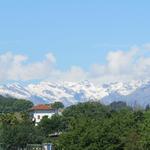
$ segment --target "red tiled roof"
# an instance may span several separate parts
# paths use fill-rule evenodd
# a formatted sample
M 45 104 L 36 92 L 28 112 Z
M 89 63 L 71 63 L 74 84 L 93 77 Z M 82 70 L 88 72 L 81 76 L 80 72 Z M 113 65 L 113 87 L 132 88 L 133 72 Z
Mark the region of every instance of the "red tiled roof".
M 51 110 L 52 109 L 51 105 L 48 105 L 40 104 L 35 106 L 34 106 L 29 110 Z

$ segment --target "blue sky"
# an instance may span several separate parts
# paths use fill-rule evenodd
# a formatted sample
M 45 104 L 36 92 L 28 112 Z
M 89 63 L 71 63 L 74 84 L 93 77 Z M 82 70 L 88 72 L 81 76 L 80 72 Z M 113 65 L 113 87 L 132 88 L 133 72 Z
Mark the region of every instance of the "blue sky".
M 131 47 L 136 45 L 141 46 L 150 42 L 150 8 L 149 10 L 150 1 L 146 0 L 141 1 L 131 0 L 122 1 L 118 0 L 74 0 L 76 1 L 70 0 L 29 0 L 24 1 L 14 0 L 7 0 L 3 1 L 0 1 L 0 55 L 10 52 L 14 55 L 24 55 L 28 57 L 28 63 L 32 63 L 42 61 L 47 53 L 51 53 L 56 59 L 56 65 L 61 71 L 65 71 L 74 66 L 79 66 L 85 71 L 89 70 L 90 66 L 93 64 L 99 64 L 103 65 L 107 64 L 107 57 L 111 51 L 116 51 L 121 50 L 122 52 L 126 52 L 130 51 Z M 149 52 L 144 52 L 144 54 L 149 57 Z

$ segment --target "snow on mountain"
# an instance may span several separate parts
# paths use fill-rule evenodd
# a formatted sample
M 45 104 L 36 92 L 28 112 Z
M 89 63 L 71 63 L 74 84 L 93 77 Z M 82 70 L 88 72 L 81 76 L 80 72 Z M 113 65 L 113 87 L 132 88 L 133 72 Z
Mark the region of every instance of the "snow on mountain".
M 129 82 L 126 82 L 122 83 L 124 82 L 119 82 L 108 84 L 103 85 L 104 88 L 107 88 L 109 93 L 116 92 L 120 94 L 121 95 L 128 95 L 133 92 L 138 88 L 141 87 L 141 86 L 146 84 L 147 83 L 149 82 L 147 81 L 133 81 Z
M 18 83 L 3 85 L 0 86 L 0 95 L 7 96 L 9 96 L 17 98 L 27 99 L 31 100 L 34 104 L 45 103 L 52 103 L 56 101 L 60 101 L 64 103 L 66 106 L 74 104 L 81 102 L 92 101 L 100 101 L 103 103 L 108 104 L 114 101 L 125 101 L 132 106 L 135 102 L 140 104 L 140 105 L 144 106 L 149 103 L 150 103 L 150 82 L 146 81 L 132 81 L 127 83 L 119 82 L 115 83 L 105 84 L 101 86 L 96 86 L 88 81 L 83 81 L 81 82 L 54 82 L 42 82 L 38 84 L 30 84 L 26 86 L 24 86 Z

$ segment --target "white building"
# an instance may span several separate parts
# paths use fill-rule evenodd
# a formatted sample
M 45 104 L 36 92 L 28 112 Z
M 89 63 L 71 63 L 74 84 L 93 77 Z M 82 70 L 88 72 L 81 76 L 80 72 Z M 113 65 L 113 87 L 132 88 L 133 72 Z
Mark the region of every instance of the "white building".
M 41 120 L 44 116 L 48 116 L 48 118 L 51 118 L 51 116 L 59 112 L 57 110 L 52 108 L 51 105 L 47 105 L 41 104 L 39 105 L 33 106 L 30 110 L 30 112 L 32 116 L 33 121 L 35 121 L 35 125 L 37 125 Z

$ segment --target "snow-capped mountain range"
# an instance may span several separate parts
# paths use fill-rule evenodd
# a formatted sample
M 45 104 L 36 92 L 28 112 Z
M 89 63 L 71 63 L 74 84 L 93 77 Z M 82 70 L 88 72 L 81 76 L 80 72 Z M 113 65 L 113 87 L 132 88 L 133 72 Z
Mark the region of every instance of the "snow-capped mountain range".
M 150 81 L 133 81 L 124 83 L 122 82 L 113 83 L 96 86 L 90 82 L 88 81 L 84 81 L 82 82 L 50 82 L 41 82 L 38 84 L 29 84 L 25 86 L 22 85 L 18 83 L 9 84 L 0 86 L 0 95 L 30 100 L 35 104 L 44 103 L 52 103 L 56 101 L 60 101 L 64 103 L 65 107 L 66 106 L 74 104 L 81 102 L 92 101 L 100 101 L 101 103 L 108 104 L 114 101 L 125 101 L 127 104 L 132 105 L 140 105 L 145 106 L 150 103 Z

